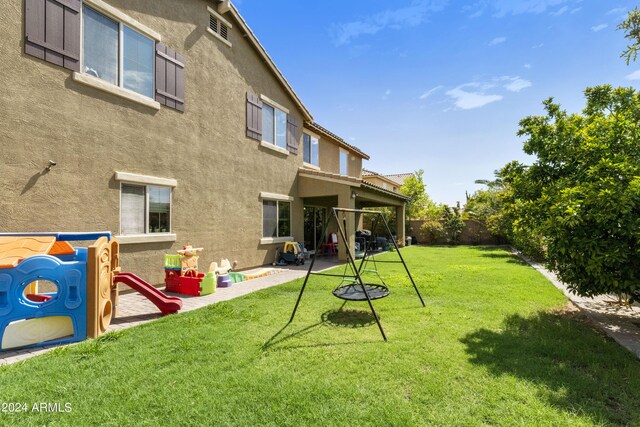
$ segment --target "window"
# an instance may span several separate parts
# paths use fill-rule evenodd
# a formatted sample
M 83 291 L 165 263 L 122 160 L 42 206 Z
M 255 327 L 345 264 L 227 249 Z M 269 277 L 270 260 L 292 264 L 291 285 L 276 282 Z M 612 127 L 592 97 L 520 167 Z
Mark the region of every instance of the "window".
M 263 103 L 262 112 L 262 137 L 263 141 L 277 146 L 286 150 L 286 139 L 287 117 L 287 113 L 277 108 L 266 103 Z
M 152 233 L 170 233 L 171 229 L 171 187 L 137 185 L 125 183 L 121 184 L 121 235 L 136 235 Z
M 340 159 L 339 157 L 340 163 L 340 175 L 347 175 L 348 173 L 348 155 L 347 151 L 340 150 Z
M 319 166 L 319 142 L 317 138 L 305 133 L 303 135 L 303 161 L 307 163 L 315 166 Z
M 84 73 L 103 80 L 114 85 L 128 89 L 152 99 L 154 88 L 154 82 L 155 42 L 133 29 L 85 5 L 82 13 L 83 19 L 83 36 L 82 69 Z
M 287 237 L 291 236 L 291 203 L 289 202 L 277 200 L 263 200 L 263 238 L 270 238 Z

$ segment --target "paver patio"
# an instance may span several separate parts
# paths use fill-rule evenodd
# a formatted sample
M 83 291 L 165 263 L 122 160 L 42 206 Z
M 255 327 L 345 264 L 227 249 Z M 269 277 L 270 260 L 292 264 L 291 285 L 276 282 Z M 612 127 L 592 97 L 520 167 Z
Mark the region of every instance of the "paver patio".
M 168 295 L 178 295 L 183 301 L 183 307 L 181 312 L 189 311 L 204 307 L 209 305 L 239 297 L 250 293 L 292 281 L 305 275 L 309 267 L 308 263 L 300 266 L 273 267 L 275 273 L 269 275 L 245 281 L 226 288 L 217 288 L 214 293 L 204 296 L 197 297 L 193 296 L 168 293 Z M 120 295 L 116 318 L 112 320 L 108 332 L 124 329 L 139 325 L 162 317 L 162 315 L 154 304 L 139 293 L 134 292 Z M 16 363 L 51 350 L 59 345 L 23 349 L 12 351 L 0 352 L 0 365 L 6 365 Z M 314 265 L 314 271 L 320 271 L 334 267 L 340 264 L 335 256 L 330 258 L 318 258 Z M 255 270 L 248 270 L 243 273 L 249 273 Z

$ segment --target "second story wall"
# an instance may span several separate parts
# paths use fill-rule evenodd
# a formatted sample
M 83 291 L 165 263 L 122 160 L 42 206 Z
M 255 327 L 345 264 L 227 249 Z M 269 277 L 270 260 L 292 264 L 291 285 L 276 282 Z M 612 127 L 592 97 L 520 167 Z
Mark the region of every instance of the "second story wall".
M 184 56 L 184 111 L 125 98 L 74 77 L 74 72 L 25 53 L 25 1 L 0 2 L 0 23 L 3 29 L 0 57 L 4 66 L 0 77 L 3 126 L 0 130 L 0 142 L 3 153 L 1 197 L 5 208 L 0 209 L 0 221 L 4 231 L 85 230 L 105 229 L 119 235 L 121 191 L 115 171 L 172 179 L 178 183 L 172 194 L 172 230 L 180 240 L 217 249 L 232 260 L 237 247 L 239 260 L 246 256 L 245 248 L 257 246 L 260 236 L 247 236 L 246 230 L 262 230 L 260 192 L 295 196 L 297 171 L 302 164 L 302 154 L 281 153 L 247 137 L 247 92 L 265 96 L 284 108 L 301 124 L 305 118 L 305 113 L 258 53 L 236 21 L 227 13 L 222 16 L 230 21 L 229 46 L 207 31 L 210 21 L 207 7 L 218 3 L 201 0 L 108 0 L 107 4 L 161 36 L 163 44 Z M 220 230 L 238 230 L 238 239 L 247 239 L 230 246 L 219 234 Z M 43 170 L 50 158 L 58 163 L 49 173 Z M 147 247 L 142 245 L 122 251 L 139 251 Z M 193 235 L 194 230 L 203 230 L 202 235 Z M 303 139 L 300 125 L 298 145 Z M 103 4 L 95 0 L 86 5 Z
M 362 174 L 362 154 L 357 152 L 329 135 L 318 130 L 317 126 L 305 124 L 304 132 L 313 137 L 318 138 L 318 166 L 323 171 L 338 174 L 342 174 L 353 177 L 360 178 Z M 341 172 L 341 161 L 346 161 L 346 174 Z M 309 146 L 303 143 L 303 151 Z

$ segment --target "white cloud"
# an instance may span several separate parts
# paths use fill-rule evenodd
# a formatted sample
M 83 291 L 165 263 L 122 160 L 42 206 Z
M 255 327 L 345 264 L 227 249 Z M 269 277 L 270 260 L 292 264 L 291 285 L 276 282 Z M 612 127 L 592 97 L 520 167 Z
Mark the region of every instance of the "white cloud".
M 624 7 L 619 7 L 610 10 L 605 14 L 607 15 L 620 14 L 626 12 L 628 8 Z
M 514 15 L 528 13 L 539 14 L 544 12 L 549 8 L 561 5 L 569 2 L 569 0 L 493 0 L 492 4 L 496 12 L 494 16 L 503 17 L 509 14 Z
M 384 93 L 382 97 L 383 100 L 387 100 L 390 95 L 391 95 L 392 91 L 389 89 L 387 89 Z
M 570 11 L 570 14 L 574 14 L 577 13 L 582 10 L 582 7 L 578 7 L 573 9 Z
M 569 9 L 569 7 L 567 6 L 563 6 L 558 10 L 549 14 L 552 16 L 560 16 L 567 12 Z
M 527 63 L 528 64 L 524 64 L 523 67 L 527 69 L 531 69 L 532 65 L 531 67 L 531 64 Z
M 421 95 L 420 95 L 419 99 L 423 100 L 426 99 L 434 93 L 439 90 L 443 88 L 442 84 L 437 86 L 425 92 Z
M 601 24 L 591 27 L 591 30 L 594 32 L 598 32 L 608 27 L 608 24 Z
M 480 108 L 491 103 L 499 101 L 503 99 L 502 95 L 491 94 L 485 94 L 484 89 L 488 87 L 479 83 L 468 83 L 459 86 L 446 92 L 449 97 L 453 99 L 455 106 L 460 109 L 465 110 Z M 467 90 L 471 88 L 472 90 Z
M 540 44 L 532 46 L 532 49 L 536 49 L 541 48 L 544 46 L 544 43 L 540 43 Z
M 417 26 L 423 23 L 427 18 L 429 14 L 443 9 L 449 0 L 414 0 L 407 6 L 392 10 L 388 10 L 367 16 L 359 20 L 346 23 L 338 24 L 333 25 L 330 31 L 334 42 L 337 46 L 348 44 L 354 39 L 363 35 L 372 35 L 387 28 L 394 29 L 398 29 Z
M 506 37 L 495 37 L 495 38 L 491 40 L 488 44 L 490 46 L 494 46 L 503 43 L 507 40 Z
M 626 78 L 626 79 L 631 80 L 640 80 L 640 70 L 638 70 L 634 72 L 627 75 Z
M 525 79 L 523 79 L 518 76 L 514 77 L 509 76 L 505 76 L 500 78 L 501 81 L 506 81 L 508 82 L 502 86 L 506 89 L 511 92 L 519 92 L 524 89 L 532 86 L 531 82 Z

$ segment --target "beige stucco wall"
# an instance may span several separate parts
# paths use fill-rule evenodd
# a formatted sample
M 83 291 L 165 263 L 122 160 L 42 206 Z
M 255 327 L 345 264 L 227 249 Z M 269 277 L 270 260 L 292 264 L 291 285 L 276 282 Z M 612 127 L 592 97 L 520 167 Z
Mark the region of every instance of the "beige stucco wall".
M 340 173 L 340 162 L 339 157 L 341 148 L 337 144 L 332 142 L 327 137 L 319 137 L 319 168 L 323 171 L 338 174 Z M 354 177 L 361 177 L 362 165 L 362 158 L 352 152 L 348 152 L 348 156 L 347 175 Z M 305 131 L 317 137 L 318 135 L 305 129 Z
M 284 106 L 302 122 L 302 113 L 240 32 L 235 21 L 230 37 L 234 47 L 229 48 L 206 31 L 208 23 L 207 2 L 200 0 L 108 0 L 110 4 L 162 35 L 163 42 L 186 56 L 186 101 L 184 114 L 164 107 L 157 111 L 74 82 L 69 71 L 23 54 L 23 3 L 15 1 L 0 3 L 0 24 L 3 29 L 0 45 L 1 74 L 0 109 L 3 125 L 0 131 L 0 145 L 3 154 L 0 169 L 0 231 L 74 231 L 109 230 L 119 234 L 120 184 L 114 180 L 114 172 L 119 171 L 176 179 L 179 183 L 173 194 L 172 227 L 178 238 L 176 243 L 130 244 L 121 246 L 123 270 L 133 272 L 154 283 L 163 281 L 162 254 L 171 253 L 187 242 L 205 248 L 200 261 L 201 268 L 222 257 L 238 260 L 240 269 L 272 262 L 275 245 L 260 245 L 262 218 L 260 191 L 297 196 L 296 172 L 302 161 L 302 154 L 285 156 L 261 147 L 258 142 L 245 137 L 245 95 L 247 91 L 265 95 Z M 302 203 L 298 198 L 293 205 L 293 237 L 302 241 Z M 50 158 L 58 164 L 47 174 L 43 170 Z

